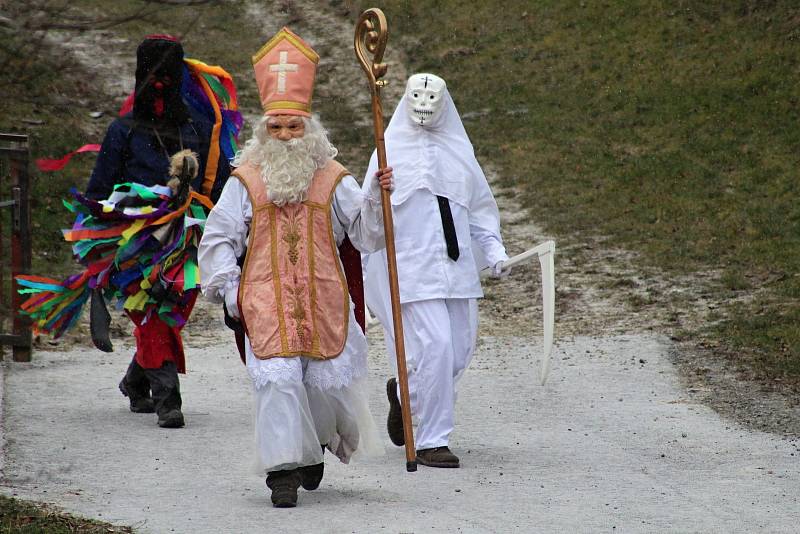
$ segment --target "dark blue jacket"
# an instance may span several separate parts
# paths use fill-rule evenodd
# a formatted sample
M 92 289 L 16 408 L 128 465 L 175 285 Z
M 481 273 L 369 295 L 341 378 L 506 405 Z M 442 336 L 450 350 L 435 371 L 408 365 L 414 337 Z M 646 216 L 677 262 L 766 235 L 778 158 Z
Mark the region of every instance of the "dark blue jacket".
M 108 129 L 96 161 L 86 192 L 88 198 L 99 200 L 107 198 L 113 190 L 113 186 L 120 183 L 133 182 L 149 186 L 154 185 L 165 185 L 168 179 L 169 161 L 166 153 L 174 154 L 182 147 L 198 153 L 200 166 L 198 175 L 191 186 L 197 191 L 201 191 L 201 185 L 204 177 L 212 126 L 206 118 L 187 106 L 190 112 L 190 119 L 180 126 L 180 139 L 174 134 L 167 136 L 162 135 L 161 140 L 167 152 L 154 134 L 152 128 L 135 125 L 131 113 L 114 120 Z M 212 201 L 216 202 L 230 173 L 230 166 L 221 151 L 214 185 L 210 196 Z

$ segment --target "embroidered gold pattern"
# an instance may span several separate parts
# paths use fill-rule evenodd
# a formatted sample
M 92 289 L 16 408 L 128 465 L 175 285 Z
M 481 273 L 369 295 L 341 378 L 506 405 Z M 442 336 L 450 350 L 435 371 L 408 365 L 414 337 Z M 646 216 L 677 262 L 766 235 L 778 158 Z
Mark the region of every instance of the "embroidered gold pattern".
M 268 201 L 259 174 L 247 167 L 240 178 L 247 188 L 253 204 L 253 220 L 249 244 L 259 241 L 270 244 L 261 257 L 253 258 L 256 247 L 251 246 L 242 276 L 242 289 L 251 289 L 249 293 L 241 295 L 243 307 L 247 307 L 246 301 L 256 299 L 255 291 L 263 291 L 269 296 L 268 286 L 274 287 L 273 304 L 277 309 L 277 317 L 265 319 L 256 312 L 261 321 L 251 326 L 260 328 L 249 332 L 255 353 L 258 359 L 303 356 L 319 359 L 334 358 L 341 354 L 345 343 L 349 319 L 349 297 L 341 263 L 337 260 L 332 265 L 341 285 L 343 318 L 336 311 L 336 307 L 319 302 L 319 277 L 317 261 L 322 257 L 324 265 L 328 265 L 328 249 L 335 259 L 337 252 L 331 217 L 331 203 L 336 186 L 347 172 L 335 162 L 331 162 L 331 167 L 320 172 L 322 178 L 309 193 L 309 199 L 295 210 L 290 207 L 278 207 Z M 257 287 L 250 282 L 256 260 L 265 261 L 271 280 Z M 321 324 L 328 330 L 335 329 L 336 338 L 326 339 L 325 346 L 321 347 Z M 296 258 L 294 262 L 289 262 L 291 250 L 295 250 Z M 316 218 L 328 223 L 314 226 Z M 335 288 L 330 297 L 338 301 L 335 294 L 339 292 Z M 308 262 L 308 266 L 299 264 L 301 257 Z M 308 228 L 302 226 L 307 218 Z M 300 239 L 293 238 L 290 234 L 296 234 Z M 327 285 L 333 281 L 323 280 Z M 326 286 L 328 292 L 334 288 Z
M 302 301 L 303 300 L 304 288 L 302 285 L 297 283 L 297 279 L 295 277 L 293 286 L 285 285 L 286 290 L 289 295 L 289 299 L 291 302 L 291 311 L 289 315 L 295 322 L 295 330 L 300 342 L 301 346 L 305 346 L 305 329 L 306 315 L 305 308 Z
M 299 257 L 298 245 L 301 239 L 298 228 L 297 214 L 296 213 L 291 216 L 291 218 L 284 227 L 285 232 L 281 239 L 289 246 L 288 255 L 289 260 L 293 266 L 297 264 Z

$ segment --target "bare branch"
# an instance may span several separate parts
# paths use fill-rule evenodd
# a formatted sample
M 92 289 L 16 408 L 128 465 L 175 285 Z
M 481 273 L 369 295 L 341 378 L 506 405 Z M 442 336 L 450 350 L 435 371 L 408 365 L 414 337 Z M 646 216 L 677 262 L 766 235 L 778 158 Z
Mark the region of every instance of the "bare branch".
M 196 6 L 206 4 L 216 3 L 219 0 L 144 0 L 145 2 L 150 3 L 173 6 L 180 7 Z
M 172 10 L 192 9 L 202 5 L 216 4 L 222 0 L 139 0 L 138 4 L 122 11 L 104 10 L 88 12 L 75 8 L 71 0 L 29 0 L 25 3 L 6 4 L 0 0 L 0 67 L 0 72 L 14 71 L 14 76 L 0 77 L 0 86 L 4 91 L 16 86 L 21 86 L 43 76 L 47 69 L 36 68 L 42 57 L 42 51 L 50 49 L 49 37 L 58 32 L 68 32 L 104 31 L 136 20 L 146 20 L 156 13 Z M 194 9 L 189 23 L 177 37 L 184 37 L 194 29 L 204 10 Z M 63 36 L 58 39 L 63 42 Z
M 129 22 L 140 19 L 148 12 L 148 8 L 142 8 L 128 15 L 117 17 L 100 18 L 74 22 L 76 23 L 54 22 L 48 22 L 42 25 L 38 30 L 76 30 L 80 31 L 87 30 L 105 30 Z
M 141 19 L 153 12 L 155 4 L 159 10 L 188 7 L 194 7 L 218 2 L 220 0 L 143 0 L 143 5 L 129 14 L 113 16 L 90 18 L 85 18 L 71 14 L 66 8 L 69 4 L 55 5 L 45 0 L 32 11 L 39 12 L 25 19 L 24 27 L 32 31 L 63 30 L 81 31 L 90 30 L 104 30 L 133 21 Z M 6 19 L 0 15 L 0 26 L 5 25 L 5 20 L 8 20 L 10 25 L 14 25 L 13 19 Z

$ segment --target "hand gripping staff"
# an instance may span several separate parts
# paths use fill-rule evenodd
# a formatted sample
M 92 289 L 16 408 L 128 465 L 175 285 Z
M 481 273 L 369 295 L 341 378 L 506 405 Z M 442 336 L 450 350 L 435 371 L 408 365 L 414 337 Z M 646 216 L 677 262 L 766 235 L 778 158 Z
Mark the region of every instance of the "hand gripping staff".
M 379 168 L 383 170 L 387 165 L 384 137 L 383 114 L 379 91 L 387 82 L 381 79 L 386 73 L 388 65 L 381 63 L 388 38 L 388 29 L 384 13 L 379 8 L 370 8 L 362 13 L 356 25 L 354 43 L 355 53 L 368 79 L 372 98 L 372 109 L 374 132 Z M 406 468 L 409 473 L 417 470 L 416 455 L 410 411 L 410 402 L 399 291 L 390 195 L 389 191 L 381 188 L 381 197 L 389 281 L 399 383 L 406 456 Z

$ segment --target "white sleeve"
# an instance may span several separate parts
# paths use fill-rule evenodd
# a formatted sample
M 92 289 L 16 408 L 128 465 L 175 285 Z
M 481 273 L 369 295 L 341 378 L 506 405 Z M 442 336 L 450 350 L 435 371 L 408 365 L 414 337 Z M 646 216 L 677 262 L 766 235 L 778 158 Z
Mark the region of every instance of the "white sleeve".
M 502 241 L 500 231 L 499 210 L 486 180 L 479 180 L 472 197 L 469 209 L 470 233 L 473 240 L 479 245 L 488 266 L 493 266 L 499 261 L 505 261 L 509 259 Z
M 232 175 L 224 187 L 220 197 L 208 217 L 198 250 L 198 263 L 200 271 L 202 293 L 212 301 L 219 301 L 224 295 L 226 286 L 237 284 L 240 277 L 240 270 L 236 259 L 244 253 L 252 212 L 252 207 L 246 189 L 238 179 Z
M 343 233 L 347 234 L 354 246 L 360 251 L 364 253 L 374 252 L 385 247 L 383 228 L 383 222 L 380 198 L 375 199 L 374 190 L 366 186 L 363 192 L 353 177 L 349 175 L 344 177 L 336 187 L 332 204 L 332 216 L 337 243 L 340 244 L 344 237 Z

